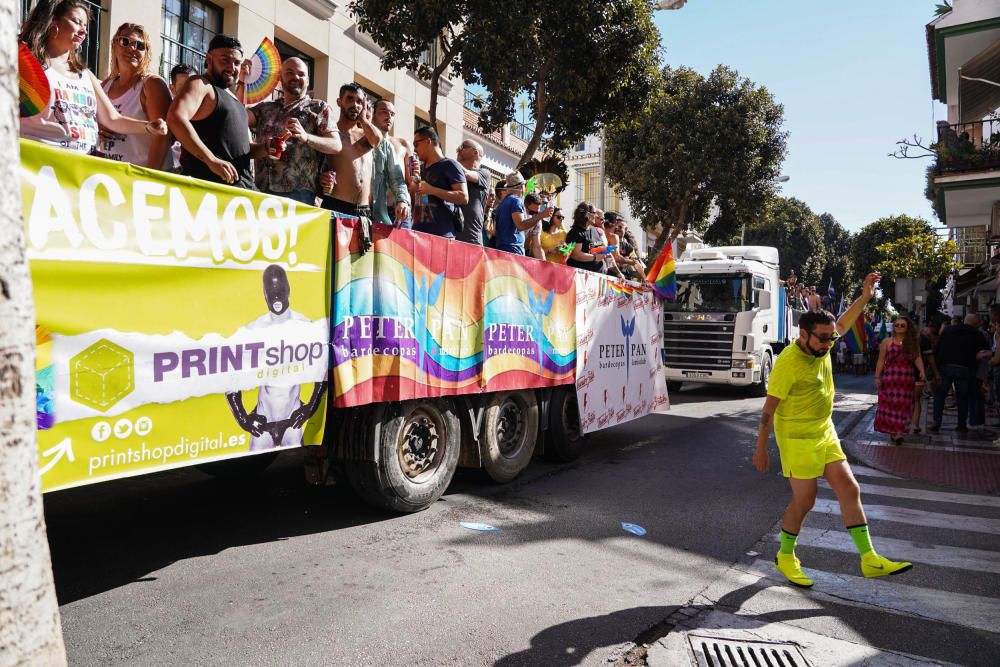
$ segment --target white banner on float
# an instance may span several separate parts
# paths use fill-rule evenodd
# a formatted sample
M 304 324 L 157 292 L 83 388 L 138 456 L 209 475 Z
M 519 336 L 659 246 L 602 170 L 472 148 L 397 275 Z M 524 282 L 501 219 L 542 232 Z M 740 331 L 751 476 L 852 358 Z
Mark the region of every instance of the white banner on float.
M 651 291 L 638 291 L 638 285 L 579 269 L 576 273 L 577 306 L 576 313 L 577 351 L 576 364 L 576 388 L 582 428 L 587 433 L 630 421 L 654 412 L 667 411 L 669 404 L 660 351 L 662 346 L 662 307 Z

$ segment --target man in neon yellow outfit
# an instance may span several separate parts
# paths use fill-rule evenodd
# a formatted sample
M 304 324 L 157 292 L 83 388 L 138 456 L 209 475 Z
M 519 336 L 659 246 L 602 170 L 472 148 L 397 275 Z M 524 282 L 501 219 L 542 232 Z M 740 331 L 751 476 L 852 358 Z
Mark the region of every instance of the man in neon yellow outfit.
M 834 388 L 830 351 L 837 337 L 847 331 L 873 296 L 880 274 L 871 272 L 865 279 L 862 296 L 837 320 L 827 311 L 810 311 L 801 316 L 799 338 L 780 353 L 775 363 L 760 421 L 754 464 L 759 471 L 766 472 L 771 464 L 767 446 L 773 424 L 784 476 L 788 478 L 792 492 L 792 499 L 782 519 L 781 546 L 775 560 L 776 568 L 793 584 L 809 588 L 814 583 L 803 572 L 794 551 L 795 543 L 806 516 L 815 503 L 818 477 L 824 476 L 838 498 L 844 523 L 861 555 L 861 567 L 864 577 L 876 577 L 899 573 L 911 569 L 912 563 L 891 561 L 876 553 L 872 546 L 859 488 L 842 450 L 832 419 Z

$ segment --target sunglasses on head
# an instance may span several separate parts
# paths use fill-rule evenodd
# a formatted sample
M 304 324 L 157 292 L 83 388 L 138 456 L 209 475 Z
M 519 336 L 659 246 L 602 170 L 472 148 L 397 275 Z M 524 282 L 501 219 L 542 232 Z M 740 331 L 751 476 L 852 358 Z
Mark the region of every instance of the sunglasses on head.
M 133 48 L 139 52 L 143 52 L 147 49 L 145 43 L 141 40 L 134 40 L 128 37 L 118 37 L 118 41 L 121 46 L 125 48 Z

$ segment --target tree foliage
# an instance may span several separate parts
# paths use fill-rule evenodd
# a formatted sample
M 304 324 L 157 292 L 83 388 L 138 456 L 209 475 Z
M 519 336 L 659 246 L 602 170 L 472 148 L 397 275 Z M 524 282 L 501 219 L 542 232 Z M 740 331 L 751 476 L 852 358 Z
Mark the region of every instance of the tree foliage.
M 485 2 L 462 0 L 351 0 L 348 6 L 358 25 L 359 29 L 368 34 L 383 51 L 380 61 L 384 69 L 409 69 L 430 83 L 430 103 L 429 114 L 432 126 L 436 126 L 437 104 L 441 78 L 449 69 L 460 70 L 463 48 L 469 36 L 460 28 L 467 20 L 473 5 L 487 7 Z M 426 62 L 425 53 L 436 40 L 440 51 L 439 62 Z
M 851 259 L 851 251 L 852 241 L 850 232 L 845 228 L 829 213 L 819 215 L 818 220 L 823 231 L 825 262 L 823 275 L 819 284 L 825 289 L 830 284 L 831 278 L 838 295 L 852 290 L 857 279 L 854 274 Z
M 921 278 L 928 284 L 935 283 L 963 266 L 955 258 L 959 248 L 953 240 L 943 240 L 931 232 L 906 236 L 881 244 L 877 250 L 884 258 L 876 267 L 888 279 L 905 278 Z
M 664 68 L 646 106 L 624 111 L 605 129 L 606 172 L 610 180 L 629 197 L 631 207 L 647 230 L 662 229 L 654 247 L 655 252 L 687 227 L 702 222 L 714 197 L 721 212 L 713 224 L 725 228 L 730 233 L 757 220 L 773 196 L 775 180 L 786 152 L 786 132 L 782 130 L 783 109 L 767 89 L 739 76 L 735 70 L 720 65 L 707 78 L 688 68 Z
M 804 285 L 826 288 L 820 282 L 824 275 L 826 260 L 824 248 L 824 231 L 819 219 L 804 202 L 794 198 L 774 198 L 764 216 L 745 230 L 745 244 L 772 246 L 778 249 L 782 274 L 786 275 L 793 268 Z
M 851 257 L 854 270 L 858 275 L 862 275 L 874 269 L 890 258 L 882 253 L 881 246 L 903 238 L 933 234 L 933 228 L 926 220 L 905 215 L 895 215 L 878 219 L 864 227 L 855 234 L 852 240 Z M 882 281 L 881 288 L 888 296 L 894 297 L 893 285 L 888 281 Z
M 515 101 L 522 95 L 528 95 L 536 128 L 519 166 L 530 160 L 543 141 L 550 150 L 563 150 L 627 109 L 643 103 L 657 74 L 659 35 L 652 18 L 651 0 L 581 0 L 573 4 L 572 11 L 553 11 L 550 5 L 527 0 L 510 0 L 504 3 L 476 1 L 466 23 L 461 72 L 468 83 L 482 85 L 489 92 L 480 109 L 480 124 L 485 131 L 495 130 L 514 119 Z

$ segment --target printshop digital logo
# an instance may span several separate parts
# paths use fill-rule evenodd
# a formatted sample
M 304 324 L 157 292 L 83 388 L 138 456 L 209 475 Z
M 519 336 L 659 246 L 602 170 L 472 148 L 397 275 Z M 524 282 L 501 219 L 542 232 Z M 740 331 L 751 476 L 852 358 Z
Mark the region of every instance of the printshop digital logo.
M 101 339 L 70 359 L 69 365 L 70 373 L 70 397 L 76 402 L 102 412 L 107 410 L 133 391 L 135 387 L 134 378 L 134 357 L 133 353 L 105 339 Z

